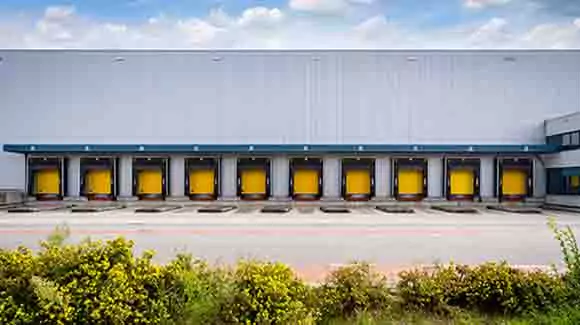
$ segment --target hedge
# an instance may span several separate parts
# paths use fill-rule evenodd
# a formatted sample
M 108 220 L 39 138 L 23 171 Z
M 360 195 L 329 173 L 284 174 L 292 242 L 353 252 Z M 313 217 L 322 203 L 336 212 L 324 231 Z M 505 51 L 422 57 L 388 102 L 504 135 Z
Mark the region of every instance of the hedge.
M 580 268 L 575 239 L 568 229 L 561 230 L 550 224 L 562 246 L 568 271 L 564 274 L 519 271 L 504 263 L 488 263 L 472 267 L 460 265 L 440 266 L 433 271 L 414 270 L 400 273 L 396 287 L 389 287 L 385 278 L 366 263 L 356 263 L 334 270 L 320 285 L 307 285 L 288 266 L 278 263 L 255 261 L 241 261 L 233 267 L 210 266 L 205 262 L 186 255 L 179 255 L 170 263 L 159 265 L 152 262 L 153 252 L 147 252 L 140 256 L 133 255 L 134 242 L 120 238 L 107 241 L 86 240 L 76 245 L 62 243 L 67 234 L 51 236 L 36 253 L 24 248 L 0 251 L 0 324 L 326 324 L 337 318 L 354 319 L 361 315 L 385 315 L 400 309 L 447 316 L 458 310 L 473 311 L 488 315 L 538 315 L 563 306 L 577 306 Z

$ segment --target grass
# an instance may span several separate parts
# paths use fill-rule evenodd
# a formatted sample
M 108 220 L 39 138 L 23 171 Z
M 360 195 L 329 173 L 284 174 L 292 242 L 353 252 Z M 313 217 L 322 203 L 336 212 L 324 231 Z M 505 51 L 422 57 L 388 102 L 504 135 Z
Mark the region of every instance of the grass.
M 378 315 L 362 314 L 353 319 L 337 319 L 329 322 L 327 325 L 405 325 L 409 324 L 426 325 L 522 325 L 576 325 L 580 324 L 580 307 L 563 307 L 544 314 L 538 314 L 516 317 L 489 316 L 463 311 L 459 311 L 453 315 L 448 317 L 427 314 L 420 312 L 398 311 L 392 311 L 388 314 Z

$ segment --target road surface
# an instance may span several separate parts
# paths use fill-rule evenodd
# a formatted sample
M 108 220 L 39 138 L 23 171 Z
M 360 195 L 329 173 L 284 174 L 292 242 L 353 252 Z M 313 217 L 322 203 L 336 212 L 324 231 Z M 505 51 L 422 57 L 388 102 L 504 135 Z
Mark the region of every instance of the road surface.
M 293 210 L 285 214 L 263 214 L 250 207 L 219 214 L 203 214 L 187 208 L 163 213 L 141 214 L 128 209 L 96 213 L 73 213 L 62 211 L 17 214 L 0 211 L 0 248 L 13 248 L 21 244 L 37 249 L 39 240 L 44 239 L 57 225 L 66 223 L 72 229 L 69 241 L 76 242 L 88 236 L 95 239 L 110 238 L 121 235 L 135 241 L 137 253 L 147 249 L 156 250 L 156 261 L 166 262 L 178 252 L 188 252 L 213 262 L 231 263 L 241 258 L 255 258 L 282 261 L 306 273 L 355 260 L 364 260 L 389 269 L 451 261 L 468 264 L 504 260 L 516 265 L 548 265 L 561 262 L 559 247 L 546 225 L 547 215 L 556 217 L 559 223 L 572 226 L 576 233 L 580 233 L 580 214 L 564 212 L 547 212 L 543 214 L 514 214 L 498 211 L 481 210 L 476 214 L 455 214 L 419 208 L 414 214 L 388 214 L 367 208 L 358 208 L 347 214 L 326 214 L 312 207 Z

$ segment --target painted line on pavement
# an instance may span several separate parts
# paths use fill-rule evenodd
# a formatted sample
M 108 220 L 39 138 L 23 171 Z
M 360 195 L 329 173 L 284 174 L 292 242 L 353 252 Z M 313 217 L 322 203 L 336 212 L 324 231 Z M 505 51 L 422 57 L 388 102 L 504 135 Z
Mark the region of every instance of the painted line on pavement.
M 298 235 L 303 236 L 357 236 L 388 235 L 399 236 L 403 235 L 444 236 L 456 236 L 477 235 L 483 232 L 481 230 L 469 229 L 439 229 L 435 230 L 427 229 L 400 228 L 382 229 L 375 229 L 371 228 L 363 229 L 348 229 L 326 228 L 319 229 L 299 228 L 244 228 L 246 229 L 235 228 L 195 229 L 173 228 L 152 228 L 130 229 L 93 229 L 71 228 L 71 233 L 81 235 L 123 235 L 142 234 L 146 233 L 154 235 L 206 235 L 229 236 L 235 235 L 242 236 L 294 236 Z M 51 233 L 53 229 L 10 228 L 11 229 L 0 229 L 0 234 L 37 234 L 42 235 Z

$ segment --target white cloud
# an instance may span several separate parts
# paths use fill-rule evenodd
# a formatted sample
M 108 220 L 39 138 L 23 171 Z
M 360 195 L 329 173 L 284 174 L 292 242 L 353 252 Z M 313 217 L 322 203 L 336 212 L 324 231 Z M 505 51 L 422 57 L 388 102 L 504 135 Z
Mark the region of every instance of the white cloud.
M 486 47 L 493 44 L 498 47 L 503 47 L 507 42 L 508 44 L 510 36 L 506 28 L 507 28 L 508 23 L 505 19 L 501 18 L 492 18 L 486 23 L 478 28 L 469 36 L 468 41 L 470 46 L 481 47 Z
M 498 17 L 477 24 L 469 23 L 446 27 L 423 29 L 414 29 L 395 24 L 383 15 L 371 15 L 358 19 L 348 19 L 343 16 L 321 17 L 300 15 L 275 8 L 257 7 L 249 8 L 236 15 L 230 15 L 221 9 L 212 10 L 206 16 L 178 18 L 160 15 L 139 21 L 125 22 L 92 19 L 68 7 L 50 7 L 37 20 L 27 16 L 15 16 L 0 18 L 0 48 L 155 48 L 170 49 L 223 48 L 381 48 L 486 48 L 580 48 L 580 18 L 554 23 L 536 23 L 529 21 L 525 24 Z
M 70 6 L 50 6 L 45 9 L 44 18 L 48 20 L 64 20 L 71 17 L 75 12 L 75 8 Z
M 464 0 L 463 4 L 464 4 L 465 7 L 472 9 L 480 9 L 492 6 L 495 6 L 504 5 L 510 2 L 512 0 Z
M 270 9 L 263 7 L 256 7 L 254 8 L 246 9 L 242 14 L 238 21 L 239 25 L 242 26 L 258 25 L 259 26 L 270 26 L 275 25 L 282 22 L 284 18 L 284 14 L 277 8 Z
M 361 5 L 369 5 L 375 2 L 372 0 L 290 0 L 289 7 L 294 10 L 301 11 L 317 13 L 339 13 L 344 11 L 352 6 Z

